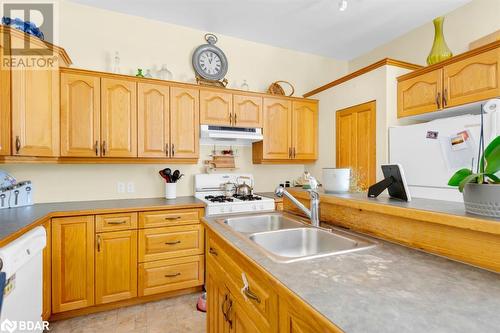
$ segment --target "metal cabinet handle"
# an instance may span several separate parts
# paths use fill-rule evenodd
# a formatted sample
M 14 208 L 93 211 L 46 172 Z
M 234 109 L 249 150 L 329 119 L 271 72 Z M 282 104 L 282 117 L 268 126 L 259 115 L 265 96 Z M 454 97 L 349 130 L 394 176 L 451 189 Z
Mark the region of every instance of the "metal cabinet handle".
M 165 153 L 167 157 L 169 153 L 169 145 L 168 142 L 165 146 Z
M 250 299 L 260 304 L 261 302 L 260 298 L 256 294 L 251 291 L 249 287 L 247 287 L 243 289 L 244 294 Z
M 229 296 L 228 300 L 229 302 L 229 306 L 226 311 L 226 321 L 228 322 L 230 329 L 231 331 L 232 329 L 232 319 L 230 319 L 230 313 L 232 308 L 233 302 Z
M 225 293 L 224 300 L 221 306 L 221 310 L 223 314 L 224 318 L 224 319 L 227 323 L 227 314 L 225 308 L 226 303 L 228 300 L 228 295 L 226 294 Z
M 180 216 L 168 216 L 164 218 L 166 219 L 164 220 L 174 220 L 179 219 L 182 217 Z
M 174 144 L 171 144 L 171 156 L 173 157 L 175 154 L 175 149 Z
M 106 223 L 113 225 L 119 225 L 124 224 L 128 221 L 122 220 L 120 221 L 110 221 Z
M 182 274 L 179 272 L 172 274 L 167 274 L 164 276 L 168 278 L 180 276 Z
M 233 115 L 231 112 L 229 116 L 230 120 L 230 125 L 234 124 L 233 123 L 232 116 Z
M 446 107 L 447 105 L 447 96 L 448 94 L 447 89 L 445 89 L 443 95 L 443 107 Z
M 441 108 L 441 104 L 440 102 L 441 98 L 441 94 L 442 93 L 438 92 L 436 98 L 436 102 L 438 110 L 439 109 Z
M 215 256 L 218 256 L 218 254 L 216 250 L 217 249 L 215 249 L 212 247 L 209 248 L 209 253 Z
M 237 121 L 237 115 L 235 112 L 234 117 L 234 125 L 236 125 Z
M 21 146 L 21 142 L 19 136 L 16 136 L 15 145 L 16 150 L 16 154 L 20 154 L 19 153 Z
M 166 245 L 175 245 L 181 243 L 181 241 L 179 240 L 176 241 L 168 242 L 163 243 Z
M 292 158 L 292 149 L 293 148 L 289 147 L 288 152 L 288 157 L 291 158 Z
M 106 154 L 106 141 L 103 141 L 102 146 L 102 156 L 105 156 Z
M 97 251 L 100 252 L 101 248 L 101 239 L 100 235 L 97 235 Z
M 293 147 L 293 158 L 297 157 L 296 156 L 296 149 L 297 148 Z
M 95 155 L 98 156 L 99 152 L 99 143 L 97 139 L 95 142 Z

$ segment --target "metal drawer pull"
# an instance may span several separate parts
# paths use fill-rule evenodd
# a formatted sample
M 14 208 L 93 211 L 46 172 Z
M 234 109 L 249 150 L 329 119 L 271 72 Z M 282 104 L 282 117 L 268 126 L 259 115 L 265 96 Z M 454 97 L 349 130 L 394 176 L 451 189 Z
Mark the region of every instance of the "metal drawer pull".
M 447 99 L 448 93 L 447 89 L 445 89 L 443 95 L 443 107 L 446 107 L 448 103 Z
M 216 250 L 212 247 L 209 248 L 209 253 L 215 256 L 219 255 L 218 254 Z
M 97 251 L 100 252 L 101 248 L 101 237 L 99 234 L 97 237 Z
M 181 216 L 168 216 L 163 219 L 167 220 L 174 220 L 181 219 Z
M 439 109 L 441 108 L 441 104 L 440 102 L 441 98 L 441 94 L 442 93 L 438 92 L 436 98 L 436 102 L 438 110 Z
M 169 242 L 165 242 L 165 245 L 175 245 L 181 243 L 181 241 L 179 240 L 175 241 Z
M 19 136 L 16 136 L 15 143 L 16 154 L 19 154 L 19 152 L 21 148 L 21 142 Z
M 244 286 L 243 287 L 241 290 L 244 296 L 249 299 L 254 301 L 260 304 L 261 302 L 260 298 L 254 293 L 250 290 L 249 284 L 245 273 L 243 271 L 242 273 L 242 278 Z
M 120 221 L 110 221 L 106 223 L 113 225 L 119 225 L 124 224 L 128 221 L 122 220 Z
M 97 139 L 95 142 L 95 155 L 98 156 L 99 152 L 99 143 Z
M 168 278 L 180 276 L 182 274 L 179 272 L 172 274 L 167 274 L 164 276 Z

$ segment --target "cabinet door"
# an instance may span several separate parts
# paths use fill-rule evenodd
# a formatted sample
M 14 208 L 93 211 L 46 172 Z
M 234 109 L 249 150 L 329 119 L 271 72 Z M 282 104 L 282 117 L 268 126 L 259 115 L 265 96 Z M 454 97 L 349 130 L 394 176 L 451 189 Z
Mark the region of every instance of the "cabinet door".
M 136 93 L 136 84 L 134 81 L 105 78 L 101 80 L 101 105 L 102 145 L 102 157 L 137 157 L 137 116 Z
M 417 77 L 398 82 L 398 117 L 404 117 L 426 113 L 436 111 L 442 108 L 442 69 L 438 69 L 431 72 L 423 74 Z
M 453 63 L 444 67 L 443 78 L 444 76 L 444 88 L 443 92 L 444 96 L 443 102 L 446 107 L 451 107 L 487 99 L 494 98 L 500 96 L 500 47 L 493 50 L 479 54 L 461 61 Z
M 234 126 L 241 127 L 245 127 L 260 128 L 263 126 L 262 113 L 262 97 L 250 95 L 239 95 L 235 94 L 233 97 L 233 120 Z
M 336 116 L 336 166 L 339 168 L 351 168 L 358 187 L 362 189 L 366 189 L 376 181 L 376 138 L 375 134 L 376 124 L 376 102 L 370 102 L 337 111 Z
M 292 104 L 292 126 L 291 130 L 292 134 L 292 156 L 294 159 L 313 160 L 317 159 L 318 112 L 317 103 L 313 102 L 306 102 L 294 101 Z
M 57 218 L 52 219 L 52 312 L 55 313 L 82 308 L 94 305 L 94 216 L 77 216 L 79 217 Z
M 288 100 L 272 98 L 264 98 L 263 105 L 264 108 L 263 113 L 264 114 L 263 119 L 263 159 L 291 159 L 291 102 Z
M 169 156 L 170 134 L 169 91 L 169 87 L 164 85 L 140 83 L 138 85 L 138 157 L 161 157 L 165 158 Z
M 137 230 L 127 230 L 112 232 L 100 233 L 96 235 L 96 245 L 95 286 L 96 304 L 103 304 L 122 300 L 132 298 L 137 296 Z
M 19 68 L 11 72 L 12 91 L 11 89 L 12 103 L 12 145 L 14 154 L 20 156 L 45 156 L 47 157 L 59 155 L 59 72 L 56 70 L 50 70 L 38 69 L 32 70 L 24 68 Z
M 198 158 L 199 154 L 199 93 L 198 89 L 178 87 L 171 87 L 171 157 L 176 158 Z
M 207 266 L 206 288 L 207 294 L 207 333 L 228 333 L 230 328 L 228 322 L 226 321 L 224 313 L 228 309 L 229 292 L 220 280 L 221 278 L 216 271 L 212 270 Z
M 11 139 L 10 130 L 11 119 L 10 117 L 11 113 L 10 108 L 10 96 L 11 92 L 10 87 L 10 71 L 2 66 L 0 65 L 0 155 L 10 155 L 10 143 Z M 3 64 L 5 58 L 4 54 L 5 50 L 0 44 L 0 64 Z M 0 43 L 3 43 L 4 35 L 0 34 L 1 39 Z
M 231 126 L 232 124 L 232 94 L 209 90 L 200 90 L 200 124 L 210 125 Z
M 100 77 L 84 74 L 61 73 L 61 156 L 80 157 L 93 157 L 100 156 L 99 146 L 100 142 Z
M 287 304 L 287 302 L 280 299 L 279 318 L 279 332 L 282 333 L 342 333 L 343 331 L 338 328 L 321 316 L 307 308 L 305 304 L 293 301 L 294 305 Z
M 241 307 L 240 303 L 236 301 L 233 297 L 230 298 L 231 306 L 228 311 L 228 320 L 230 327 L 230 333 L 257 333 L 262 332 L 254 322 L 252 318 L 245 311 L 245 309 Z M 277 315 L 275 320 L 278 320 Z
M 46 232 L 46 246 L 43 250 L 43 298 L 42 319 L 47 321 L 50 317 L 51 313 L 51 302 L 52 304 L 51 295 L 51 285 L 52 281 L 51 274 L 51 224 L 50 219 L 43 224 Z

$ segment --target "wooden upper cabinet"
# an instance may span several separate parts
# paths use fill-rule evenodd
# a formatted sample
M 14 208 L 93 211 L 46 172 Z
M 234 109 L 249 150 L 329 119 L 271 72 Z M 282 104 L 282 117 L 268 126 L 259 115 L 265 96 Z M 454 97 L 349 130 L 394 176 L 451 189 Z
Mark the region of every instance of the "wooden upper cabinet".
M 170 119 L 171 123 L 171 157 L 176 158 L 198 158 L 199 154 L 199 90 L 194 88 L 172 87 L 170 96 L 171 102 L 171 115 Z
M 263 159 L 287 159 L 291 158 L 291 125 L 292 104 L 290 100 L 274 98 L 264 98 L 263 105 L 263 137 Z
M 52 312 L 55 313 L 83 308 L 94 305 L 94 216 L 77 216 L 79 217 L 57 218 L 52 219 L 52 247 L 51 251 L 52 255 Z
M 61 78 L 61 156 L 76 157 L 93 157 L 100 156 L 100 81 L 100 77 L 86 74 L 67 73 L 63 72 Z
M 101 112 L 102 142 L 101 149 L 103 157 L 137 157 L 137 127 L 136 82 L 132 80 L 103 78 L 101 81 Z
M 234 126 L 239 127 L 248 127 L 261 128 L 263 125 L 263 116 L 262 107 L 263 99 L 259 96 L 233 94 L 233 122 Z
M 11 151 L 10 146 L 11 137 L 10 132 L 10 126 L 11 122 L 10 113 L 10 71 L 4 68 L 0 65 L 0 155 L 10 155 Z M 1 65 L 5 58 L 4 53 L 5 49 L 0 44 L 0 63 Z M 1 44 L 3 41 L 3 34 L 0 34 L 0 39 L 2 39 Z
M 436 111 L 442 108 L 442 81 L 443 69 L 437 69 L 410 79 L 399 82 L 398 87 L 398 117 L 404 117 L 426 113 Z
M 317 158 L 317 146 L 318 124 L 318 110 L 316 102 L 309 102 L 293 101 L 292 106 L 292 126 L 291 130 L 292 134 L 292 157 L 295 159 L 307 159 L 312 160 Z
M 96 304 L 103 304 L 132 298 L 137 296 L 137 230 L 127 230 L 125 231 L 120 231 L 100 233 L 96 235 L 95 270 L 95 288 Z
M 488 99 L 500 96 L 500 47 L 445 66 L 443 72 L 444 81 L 443 82 L 444 92 L 443 102 L 446 107 L 450 107 Z
M 233 106 L 232 95 L 233 94 L 210 90 L 200 90 L 200 124 L 210 125 L 231 126 L 232 124 L 232 110 Z
M 12 145 L 14 155 L 25 156 L 36 156 L 47 157 L 59 155 L 59 72 L 55 70 L 33 69 L 19 68 L 11 71 L 11 76 L 12 88 L 11 92 L 12 108 Z
M 138 157 L 160 157 L 167 158 L 170 154 L 170 122 L 169 87 L 165 85 L 140 83 L 138 85 Z

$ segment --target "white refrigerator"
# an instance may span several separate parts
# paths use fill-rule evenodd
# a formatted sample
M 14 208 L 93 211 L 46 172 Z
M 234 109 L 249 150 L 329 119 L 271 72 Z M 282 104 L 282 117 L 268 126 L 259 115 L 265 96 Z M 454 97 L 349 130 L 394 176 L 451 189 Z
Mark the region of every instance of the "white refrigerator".
M 451 187 L 447 185 L 449 179 L 457 169 L 473 166 L 476 171 L 479 147 L 481 115 L 464 115 L 462 116 L 439 119 L 419 124 L 393 127 L 389 127 L 389 160 L 391 164 L 396 163 L 402 164 L 412 198 L 416 197 L 452 201 L 463 201 L 462 195 L 456 187 Z M 484 115 L 484 136 L 485 146 L 499 135 L 500 123 L 500 117 L 497 110 Z

